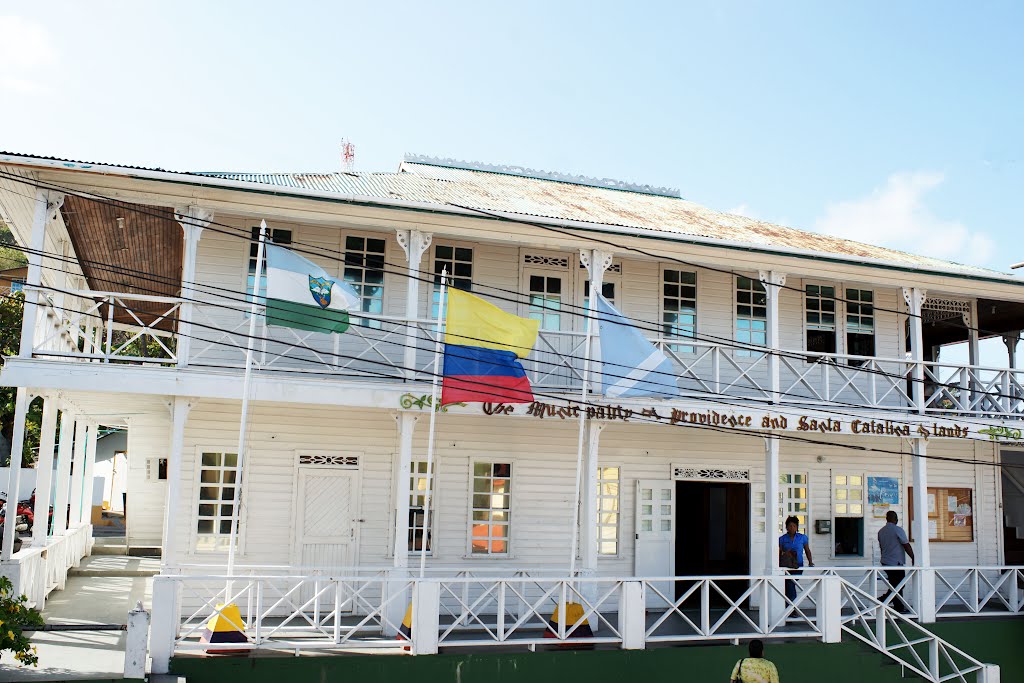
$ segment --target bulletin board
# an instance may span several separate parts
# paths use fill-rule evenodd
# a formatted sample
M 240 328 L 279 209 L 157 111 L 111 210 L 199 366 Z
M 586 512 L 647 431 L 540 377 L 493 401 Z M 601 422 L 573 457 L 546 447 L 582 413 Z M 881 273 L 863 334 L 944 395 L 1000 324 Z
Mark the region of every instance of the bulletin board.
M 972 488 L 936 488 L 928 487 L 928 518 L 929 540 L 941 542 L 973 542 L 973 503 Z M 909 487 L 908 494 L 910 527 L 913 528 L 914 514 L 914 495 L 913 488 Z

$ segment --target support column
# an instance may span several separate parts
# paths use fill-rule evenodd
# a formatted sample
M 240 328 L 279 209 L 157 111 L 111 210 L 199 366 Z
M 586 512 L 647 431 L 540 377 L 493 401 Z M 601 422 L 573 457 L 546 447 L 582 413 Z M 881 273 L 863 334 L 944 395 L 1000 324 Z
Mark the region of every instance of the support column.
M 53 396 L 44 398 L 40 437 L 40 443 L 36 467 L 35 503 L 33 512 L 35 521 L 32 533 L 32 546 L 37 547 L 46 547 L 49 533 L 49 512 L 53 475 L 54 448 L 56 441 L 58 406 L 57 400 Z
M 778 512 L 780 488 L 779 482 L 780 466 L 779 460 L 780 440 L 774 436 L 764 437 L 765 446 L 765 575 L 779 574 L 779 566 L 777 533 L 779 518 Z
M 183 444 L 186 421 L 192 405 L 189 399 L 182 397 L 175 397 L 171 409 L 170 449 L 168 453 L 167 486 L 163 532 L 162 570 L 175 564 L 177 547 L 177 531 L 181 506 Z
M 416 345 L 419 331 L 415 323 L 419 317 L 419 293 L 421 273 L 420 266 L 422 256 L 432 243 L 432 235 L 418 230 L 396 230 L 397 240 L 407 257 L 407 274 L 406 317 L 408 324 L 406 328 L 404 356 L 404 377 L 411 382 L 416 377 Z M 431 316 L 433 289 L 432 284 L 428 296 L 427 318 Z
M 83 474 L 83 487 L 82 516 L 81 521 L 83 525 L 92 525 L 92 517 L 91 517 L 94 493 L 94 473 L 99 427 L 98 423 L 92 423 L 89 427 L 86 443 L 86 451 L 85 466 Z M 89 553 L 93 541 L 89 540 Z
M 975 406 L 979 400 L 981 400 L 980 394 L 983 390 L 977 376 L 977 372 L 973 366 L 978 366 L 980 363 L 980 358 L 978 312 L 977 308 L 978 302 L 976 299 L 970 301 L 970 309 L 965 321 L 964 321 L 968 328 L 968 339 L 969 363 L 972 367 L 971 372 L 971 378 L 970 385 L 971 389 L 970 402 L 968 405 Z
M 394 504 L 395 516 L 393 534 L 393 568 L 389 573 L 388 595 L 393 597 L 387 605 L 387 617 L 383 626 L 385 637 L 397 636 L 397 627 L 401 623 L 411 598 L 406 589 L 406 581 L 409 575 L 408 528 L 410 504 L 409 484 L 411 475 L 411 464 L 413 456 L 413 438 L 418 416 L 407 412 L 397 414 L 399 450 L 398 464 L 395 475 L 396 479 Z M 432 477 L 436 480 L 436 461 Z
M 766 336 L 766 345 L 770 352 L 768 360 L 770 394 L 772 403 L 778 403 L 780 396 L 780 362 L 779 358 L 780 338 L 779 302 L 781 290 L 786 280 L 786 274 L 775 271 L 760 271 L 759 278 L 765 287 L 767 303 Z
M 178 336 L 176 350 L 178 368 L 188 366 L 191 345 L 192 325 L 194 311 L 196 264 L 198 245 L 203 230 L 213 219 L 214 214 L 212 210 L 194 206 L 180 207 L 175 210 L 175 219 L 183 228 L 183 251 L 181 297 L 185 300 L 179 309 Z
M 926 290 L 918 288 L 910 288 L 904 287 L 902 290 L 904 298 L 908 306 L 910 341 L 910 353 L 912 365 L 911 372 L 911 395 L 914 409 L 919 413 L 924 413 L 925 407 L 925 396 L 924 385 L 922 308 L 927 296 Z
M 64 410 L 62 414 L 58 447 L 58 459 L 56 473 L 56 483 L 54 501 L 54 518 L 52 536 L 63 536 L 67 531 L 68 520 L 71 470 L 73 455 L 73 450 L 76 416 L 68 410 Z
M 600 435 L 604 428 L 605 424 L 591 421 L 587 426 L 587 434 L 584 466 L 583 471 L 583 484 L 581 490 L 581 522 L 580 529 L 581 541 L 580 545 L 581 563 L 581 576 L 594 576 L 597 570 L 598 548 L 598 517 L 599 455 Z
M 38 306 L 39 292 L 35 288 L 40 286 L 41 281 L 43 254 L 45 243 L 46 226 L 63 204 L 64 194 L 39 188 L 36 192 L 34 213 L 26 278 L 27 287 L 24 292 L 24 308 L 19 353 L 19 357 L 28 358 L 32 356 L 39 310 Z
M 18 498 L 25 432 L 25 421 L 29 400 L 28 389 L 24 387 L 18 387 L 16 394 L 13 437 L 11 448 L 11 455 L 7 488 L 8 497 L 6 522 L 3 529 L 2 548 L 0 552 L 0 560 L 5 561 L 10 560 L 14 544 L 16 511 Z
M 77 416 L 75 423 L 74 452 L 71 468 L 70 487 L 69 491 L 70 513 L 68 524 L 69 529 L 77 528 L 81 524 L 82 500 L 87 442 L 87 423 L 83 417 Z
M 1003 335 L 1003 341 L 1007 348 L 1008 356 L 1008 367 L 1011 369 L 1017 369 L 1016 354 L 1017 346 L 1020 340 L 1021 331 L 1015 331 L 1017 332 L 1008 333 Z
M 914 517 L 912 528 L 913 543 L 915 554 L 915 565 L 920 569 L 914 597 L 916 599 L 919 621 L 923 623 L 935 622 L 935 574 L 931 569 L 928 524 L 928 510 L 927 441 L 923 439 L 912 439 L 912 473 L 914 493 L 913 509 Z

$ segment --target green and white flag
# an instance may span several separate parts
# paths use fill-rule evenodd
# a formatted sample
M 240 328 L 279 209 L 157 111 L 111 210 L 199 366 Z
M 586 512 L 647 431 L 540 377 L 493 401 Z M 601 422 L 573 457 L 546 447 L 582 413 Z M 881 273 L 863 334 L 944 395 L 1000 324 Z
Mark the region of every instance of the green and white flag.
M 357 306 L 360 299 L 354 287 L 328 275 L 323 269 L 301 256 L 287 249 L 268 242 L 265 246 L 267 275 L 266 304 L 267 324 L 325 333 L 344 333 L 349 327 L 349 310 Z

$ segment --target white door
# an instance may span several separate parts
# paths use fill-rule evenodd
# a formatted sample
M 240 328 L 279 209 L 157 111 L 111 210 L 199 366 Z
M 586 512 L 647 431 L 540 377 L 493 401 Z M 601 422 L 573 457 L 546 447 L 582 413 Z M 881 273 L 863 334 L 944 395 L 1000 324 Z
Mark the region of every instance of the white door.
M 636 494 L 635 575 L 639 577 L 674 577 L 675 495 L 675 482 L 670 480 L 638 480 Z M 666 598 L 674 600 L 672 582 L 659 582 L 654 586 Z M 647 598 L 648 607 L 665 604 L 653 591 L 648 591 Z
M 355 563 L 355 524 L 358 507 L 356 481 L 357 471 L 308 467 L 300 467 L 298 477 L 297 515 L 296 524 L 296 553 L 295 562 L 298 566 L 316 568 L 352 568 Z

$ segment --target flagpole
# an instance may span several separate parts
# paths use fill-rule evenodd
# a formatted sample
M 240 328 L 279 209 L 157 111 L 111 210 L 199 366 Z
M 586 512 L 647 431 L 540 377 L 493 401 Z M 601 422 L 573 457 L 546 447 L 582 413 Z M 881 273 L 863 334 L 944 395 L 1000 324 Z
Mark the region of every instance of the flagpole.
M 436 333 L 434 363 L 430 406 L 431 410 L 428 439 L 426 477 L 427 484 L 424 499 L 423 537 L 420 546 L 420 561 L 419 578 L 423 579 L 425 575 L 425 566 L 428 542 L 432 543 L 431 533 L 432 525 L 430 514 L 431 493 L 433 486 L 433 462 L 435 435 L 436 417 L 439 409 L 437 391 L 439 377 L 441 369 L 440 364 L 443 335 L 445 327 L 445 312 L 447 289 L 447 266 L 442 269 L 438 314 L 435 323 Z
M 249 406 L 252 364 L 257 318 L 265 256 L 265 246 L 267 230 L 266 221 L 262 220 L 260 226 L 255 278 L 252 295 L 243 387 L 241 414 L 237 451 L 237 472 L 234 488 L 232 511 L 233 511 L 228 552 L 227 569 L 228 581 L 226 591 L 225 600 L 230 602 L 231 579 L 234 569 L 239 522 L 241 515 L 239 506 L 242 483 L 244 458 L 246 443 L 246 431 Z
M 588 302 L 585 335 L 584 361 L 581 391 L 577 458 L 573 510 L 572 541 L 570 551 L 569 577 L 570 585 L 574 583 L 576 565 L 577 547 L 579 539 L 580 496 L 586 413 L 585 407 L 588 400 L 588 390 L 591 356 L 592 328 L 597 294 L 594 279 L 591 277 L 591 290 Z

